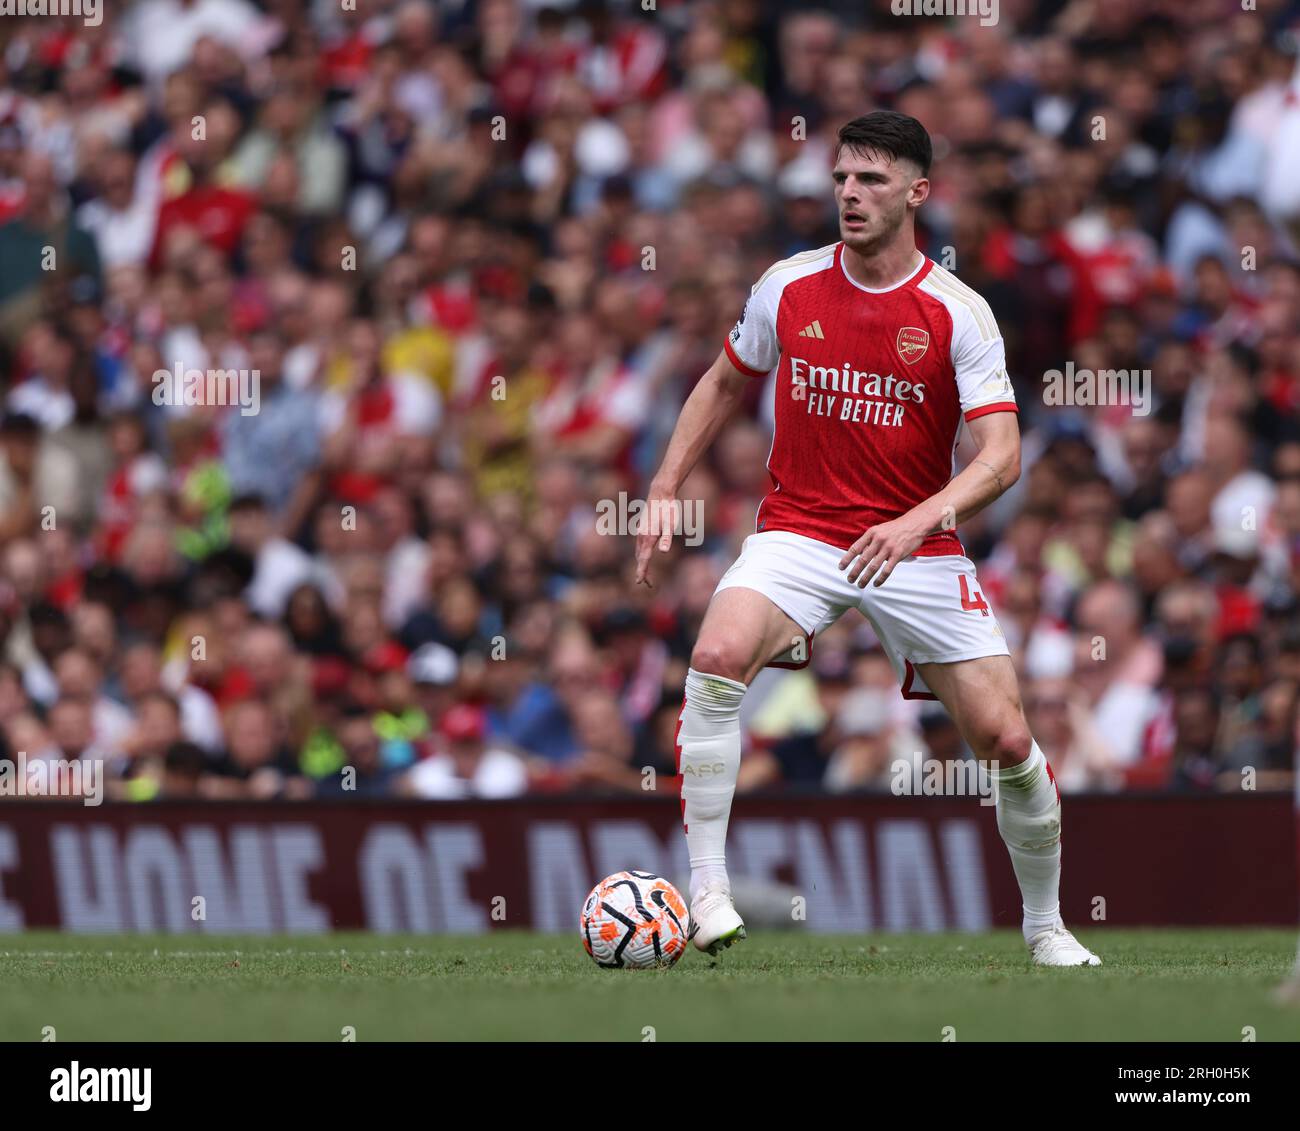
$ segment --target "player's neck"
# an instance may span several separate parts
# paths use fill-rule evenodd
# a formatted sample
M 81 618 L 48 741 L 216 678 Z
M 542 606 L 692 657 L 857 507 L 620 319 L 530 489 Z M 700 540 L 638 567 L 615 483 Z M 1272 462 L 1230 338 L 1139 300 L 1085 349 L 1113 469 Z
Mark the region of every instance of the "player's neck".
M 856 251 L 847 244 L 844 245 L 843 260 L 845 270 L 854 281 L 873 290 L 884 290 L 904 281 L 916 270 L 924 257 L 910 238 L 887 247 L 865 254 Z

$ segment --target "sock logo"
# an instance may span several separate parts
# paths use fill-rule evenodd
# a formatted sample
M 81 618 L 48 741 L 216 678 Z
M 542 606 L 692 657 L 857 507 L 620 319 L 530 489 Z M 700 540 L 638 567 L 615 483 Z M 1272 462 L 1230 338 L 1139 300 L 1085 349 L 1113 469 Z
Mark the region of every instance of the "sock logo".
M 711 763 L 702 763 L 697 766 L 688 762 L 681 768 L 683 776 L 689 775 L 698 777 L 721 776 L 726 772 L 726 764 L 721 762 Z

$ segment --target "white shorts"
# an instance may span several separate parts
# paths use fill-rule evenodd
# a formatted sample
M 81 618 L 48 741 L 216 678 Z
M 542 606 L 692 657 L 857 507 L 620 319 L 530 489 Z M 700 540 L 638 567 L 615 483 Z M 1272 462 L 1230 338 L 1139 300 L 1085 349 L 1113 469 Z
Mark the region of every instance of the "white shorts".
M 948 663 L 1010 653 L 997 619 L 980 592 L 973 562 L 963 555 L 911 556 L 897 564 L 884 585 L 861 588 L 847 580 L 849 570 L 838 568 L 843 551 L 831 545 L 793 532 L 771 531 L 751 534 L 743 544 L 741 555 L 721 578 L 715 593 L 734 586 L 756 590 L 773 602 L 808 635 L 807 654 L 792 662 L 793 650 L 768 666 L 802 668 L 811 660 L 812 638 L 852 607 L 860 610 L 872 626 L 894 668 L 906 699 L 935 699 L 913 667 L 922 663 Z

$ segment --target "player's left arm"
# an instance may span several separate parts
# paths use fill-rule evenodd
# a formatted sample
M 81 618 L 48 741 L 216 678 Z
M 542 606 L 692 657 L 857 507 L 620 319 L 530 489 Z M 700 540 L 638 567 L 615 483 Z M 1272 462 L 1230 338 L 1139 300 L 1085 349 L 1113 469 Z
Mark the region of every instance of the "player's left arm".
M 1014 390 L 1007 374 L 1004 344 L 991 311 L 977 296 L 948 304 L 952 319 L 951 360 L 961 411 L 979 450 L 968 466 L 936 493 L 896 519 L 868 529 L 841 558 L 840 568 L 853 564 L 847 578 L 864 588 L 872 579 L 877 587 L 886 581 L 896 564 L 914 552 L 929 534 L 954 529 L 958 523 L 979 512 L 1014 484 L 1020 475 L 1020 440 Z
M 864 588 L 873 578 L 876 586 L 883 584 L 897 563 L 912 554 L 930 534 L 947 529 L 951 530 L 998 498 L 1018 480 L 1020 473 L 1020 436 L 1016 411 L 999 411 L 974 417 L 966 422 L 979 450 L 970 463 L 941 490 L 896 519 L 871 527 L 846 551 L 840 562 L 841 569 L 857 558 L 846 577 Z

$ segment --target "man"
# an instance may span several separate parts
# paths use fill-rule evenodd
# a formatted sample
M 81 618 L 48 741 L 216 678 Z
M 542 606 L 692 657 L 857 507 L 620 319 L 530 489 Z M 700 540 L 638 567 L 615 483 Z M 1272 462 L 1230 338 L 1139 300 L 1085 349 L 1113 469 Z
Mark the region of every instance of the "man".
M 93 237 L 75 222 L 67 192 L 58 181 L 52 157 L 30 149 L 22 159 L 23 194 L 18 210 L 8 222 L 0 222 L 0 262 L 5 265 L 0 277 L 0 344 L 11 349 L 18 347 L 30 326 L 40 318 L 52 316 L 66 309 L 72 283 L 85 279 L 99 285 L 100 263 Z M 54 249 L 53 264 L 50 259 L 50 248 Z
M 939 698 L 998 785 L 997 820 L 1023 894 L 1023 934 L 1038 965 L 1097 965 L 1101 962 L 1064 928 L 1059 912 L 1060 800 L 1049 766 L 1027 727 L 1007 646 L 954 529 L 957 523 L 979 512 L 1018 480 L 1020 459 L 1016 407 L 1000 336 L 986 302 L 915 248 L 914 215 L 930 194 L 931 139 L 916 120 L 896 112 L 873 112 L 842 127 L 833 174 L 841 241 L 777 263 L 758 281 L 720 356 L 686 401 L 647 500 L 654 522 L 638 538 L 638 580 L 648 583 L 651 554 L 669 550 L 680 486 L 743 394 L 745 383 L 777 368 L 776 427 L 768 466 L 774 485 L 757 512 L 757 529 L 715 591 L 691 657 L 678 736 L 684 825 L 690 851 L 692 939 L 711 954 L 745 936 L 732 902 L 723 849 L 740 756 L 739 708 L 748 683 L 771 661 L 805 661 L 815 635 L 852 607 L 864 612 L 890 656 L 906 697 Z M 980 451 L 960 475 L 951 476 L 953 449 L 963 419 Z
M 290 597 L 300 586 L 320 583 L 321 579 L 315 562 L 301 547 L 279 533 L 275 519 L 262 496 L 251 492 L 233 498 L 228 511 L 231 545 L 251 558 L 254 572 L 243 594 L 247 604 L 260 616 L 268 620 L 279 620 L 284 614 Z
M 264 330 L 252 335 L 249 345 L 249 367 L 260 382 L 260 403 L 258 411 L 248 416 L 237 410 L 227 413 L 223 427 L 223 460 L 233 496 L 259 495 L 276 517 L 280 531 L 295 531 L 304 520 L 320 483 L 321 431 L 318 400 L 313 392 L 293 389 L 285 382 L 283 372 L 284 343 L 277 331 Z
M 41 515 L 41 507 L 50 504 L 58 515 L 76 513 L 78 490 L 78 468 L 74 456 L 49 440 L 36 418 L 19 412 L 7 411 L 0 415 L 0 547 L 36 532 Z
M 482 707 L 460 702 L 445 712 L 436 727 L 437 740 L 434 750 L 411 768 L 396 788 L 400 794 L 427 799 L 497 798 L 519 796 L 528 789 L 528 772 L 524 759 L 504 744 L 487 736 L 487 714 Z

